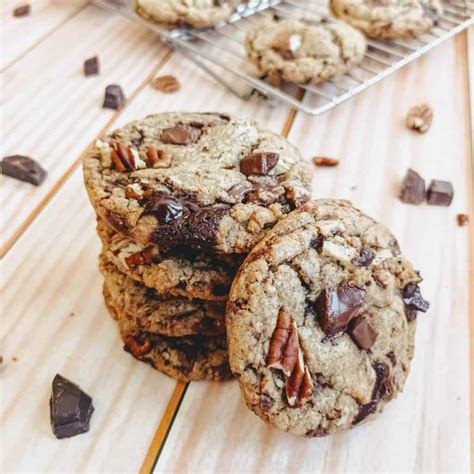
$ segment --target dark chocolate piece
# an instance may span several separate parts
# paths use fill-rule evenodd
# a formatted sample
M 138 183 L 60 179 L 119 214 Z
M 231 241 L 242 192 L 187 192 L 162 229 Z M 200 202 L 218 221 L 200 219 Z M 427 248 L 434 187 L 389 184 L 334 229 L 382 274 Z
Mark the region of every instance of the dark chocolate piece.
M 270 172 L 277 164 L 279 160 L 279 154 L 272 152 L 257 152 L 246 155 L 241 161 L 240 164 L 240 170 L 245 176 L 258 175 L 268 175 Z
M 25 4 L 15 8 L 13 11 L 13 16 L 16 17 L 21 17 L 29 15 L 31 11 L 31 7 L 30 4 Z
M 447 181 L 436 180 L 432 180 L 429 186 L 427 193 L 427 200 L 428 204 L 432 205 L 443 206 L 450 206 L 452 202 L 454 194 L 454 190 L 452 184 Z
M 97 56 L 95 56 L 84 61 L 84 72 L 85 76 L 95 75 L 99 74 L 99 60 Z
M 319 255 L 322 251 L 323 246 L 325 238 L 322 234 L 318 234 L 316 237 L 312 238 L 309 245 L 310 245 L 310 247 L 316 250 Z
M 182 202 L 172 199 L 167 199 L 159 197 L 158 199 L 150 199 L 147 203 L 145 207 L 145 213 L 155 215 L 157 219 L 160 224 L 167 224 L 175 220 L 183 217 L 188 214 L 189 214 L 189 210 L 184 206 Z
M 362 316 L 358 316 L 353 319 L 349 324 L 348 333 L 356 344 L 361 349 L 367 350 L 371 348 L 374 343 L 376 339 L 376 334 L 374 330 L 368 321 L 366 317 Z
M 381 363 L 376 363 L 373 367 L 376 373 L 376 379 L 372 393 L 370 402 L 360 407 L 358 415 L 355 418 L 353 422 L 354 425 L 359 423 L 369 415 L 374 413 L 380 400 L 382 399 L 386 392 L 386 384 L 389 373 L 388 368 L 385 364 Z
M 365 267 L 370 265 L 375 257 L 374 253 L 371 249 L 367 248 L 362 248 L 360 251 L 359 256 L 352 259 L 352 264 L 353 262 L 354 266 L 361 267 Z
M 165 144 L 186 145 L 191 144 L 197 142 L 202 133 L 202 124 L 179 124 L 173 127 L 167 128 L 163 130 L 160 136 L 160 140 Z
M 412 204 L 419 204 L 423 202 L 425 198 L 425 181 L 419 174 L 409 168 L 401 184 L 400 199 L 402 202 Z
M 429 302 L 422 297 L 420 289 L 417 283 L 413 282 L 409 282 L 405 287 L 402 292 L 403 300 L 405 304 L 405 313 L 408 321 L 413 321 L 416 317 L 418 311 L 426 312 L 429 307 Z
M 52 394 L 50 400 L 50 419 L 53 432 L 58 439 L 70 437 L 89 431 L 89 422 L 94 409 L 91 397 L 85 393 L 76 385 L 57 373 L 52 384 Z
M 334 289 L 330 290 L 324 289 L 315 301 L 315 310 L 320 324 L 324 332 L 329 335 L 333 335 L 346 330 L 347 326 L 357 311 L 362 305 L 365 292 L 358 288 L 346 285 L 342 285 Z
M 109 108 L 115 110 L 121 110 L 125 103 L 125 97 L 123 93 L 122 88 L 118 85 L 107 85 L 105 92 L 105 96 L 103 106 L 105 108 Z
M 29 157 L 20 155 L 12 155 L 4 158 L 1 162 L 1 174 L 38 186 L 45 180 L 47 173 L 38 162 Z

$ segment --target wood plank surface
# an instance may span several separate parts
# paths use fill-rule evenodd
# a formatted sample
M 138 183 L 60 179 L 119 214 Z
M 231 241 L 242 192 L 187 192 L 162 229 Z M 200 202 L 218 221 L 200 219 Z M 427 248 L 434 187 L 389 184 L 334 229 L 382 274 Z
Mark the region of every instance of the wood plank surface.
M 423 293 L 432 303 L 428 314 L 419 316 L 416 353 L 404 394 L 388 406 L 380 418 L 351 431 L 320 439 L 302 439 L 268 428 L 243 405 L 236 382 L 220 385 L 190 384 L 154 472 L 448 472 L 468 472 L 470 463 L 469 442 L 469 404 L 468 229 L 456 227 L 456 213 L 468 211 L 468 200 L 470 148 L 465 36 L 461 35 L 353 100 L 318 118 L 313 118 L 298 114 L 289 137 L 309 157 L 321 154 L 341 159 L 338 169 L 314 169 L 314 197 L 333 197 L 350 199 L 359 207 L 388 225 L 399 239 L 402 249 L 424 276 Z M 456 191 L 455 201 L 450 208 L 404 205 L 395 197 L 400 180 L 407 167 L 413 167 L 428 180 L 434 178 L 452 180 Z M 435 115 L 432 129 L 423 137 L 404 128 L 403 118 L 410 105 L 426 101 L 433 106 Z

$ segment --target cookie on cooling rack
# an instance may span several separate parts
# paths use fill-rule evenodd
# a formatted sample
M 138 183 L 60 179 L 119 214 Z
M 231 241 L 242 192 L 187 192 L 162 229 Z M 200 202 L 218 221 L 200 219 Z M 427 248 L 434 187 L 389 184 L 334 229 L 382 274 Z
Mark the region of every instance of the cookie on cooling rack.
M 283 430 L 308 437 L 321 436 L 356 425 L 377 413 L 404 388 L 413 354 L 417 310 L 426 311 L 429 305 L 421 296 L 418 284 L 421 280 L 419 275 L 401 254 L 396 240 L 387 229 L 352 206 L 348 201 L 320 200 L 307 203 L 281 220 L 250 253 L 238 272 L 230 293 L 226 321 L 231 369 L 239 379 L 243 396 L 249 408 L 265 421 Z
M 363 31 L 367 36 L 378 39 L 413 38 L 429 31 L 439 20 L 442 14 L 442 6 L 440 0 L 330 0 L 330 6 L 333 14 L 342 20 Z
M 266 20 L 250 30 L 246 38 L 246 48 L 249 59 L 257 65 L 262 75 L 267 76 L 273 84 L 278 84 L 281 79 L 296 83 L 305 83 L 311 81 L 319 83 L 344 73 L 362 61 L 366 50 L 366 41 L 362 34 L 357 30 L 348 25 L 338 22 L 331 22 L 309 23 L 302 20 L 274 18 Z
M 135 9 L 139 15 L 148 20 L 169 26 L 178 27 L 188 26 L 198 28 L 212 27 L 227 19 L 232 14 L 236 6 L 241 2 L 238 0 L 139 0 L 134 0 L 135 4 Z

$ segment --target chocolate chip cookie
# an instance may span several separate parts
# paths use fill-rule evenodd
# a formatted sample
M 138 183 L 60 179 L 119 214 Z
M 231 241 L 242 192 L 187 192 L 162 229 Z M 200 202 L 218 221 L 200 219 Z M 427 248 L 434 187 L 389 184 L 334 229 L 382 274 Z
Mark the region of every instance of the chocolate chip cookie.
M 333 14 L 342 20 L 363 31 L 367 36 L 378 39 L 413 38 L 431 30 L 441 17 L 442 13 L 442 6 L 440 0 L 330 0 L 330 6 Z
M 350 428 L 374 416 L 403 389 L 413 354 L 417 311 L 427 311 L 428 303 L 422 298 L 418 284 L 422 279 L 401 254 L 396 240 L 386 228 L 352 206 L 348 201 L 319 200 L 307 203 L 280 221 L 250 253 L 240 269 L 231 289 L 226 320 L 231 368 L 238 378 L 247 405 L 263 420 L 283 430 L 308 437 L 325 435 L 340 430 Z
M 352 67 L 362 61 L 366 50 L 366 41 L 362 34 L 357 30 L 348 25 L 338 22 L 331 22 L 309 23 L 302 20 L 288 19 L 269 19 L 264 22 L 258 24 L 250 30 L 246 38 L 246 46 L 248 58 L 257 65 L 262 75 L 268 76 L 270 81 L 276 85 L 281 79 L 291 82 L 302 83 L 312 81 L 319 83 L 346 72 Z
M 189 26 L 197 28 L 212 27 L 225 20 L 232 14 L 236 6 L 241 2 L 238 0 L 134 0 L 135 9 L 139 15 L 148 20 L 158 23 L 176 27 Z
M 116 266 L 120 271 L 128 276 L 163 295 L 170 295 L 216 301 L 226 301 L 233 278 L 242 260 L 241 256 L 209 254 L 202 251 L 185 248 L 172 252 L 161 252 L 156 244 L 145 246 L 137 244 L 115 232 L 99 219 L 97 223 L 97 231 L 103 243 L 103 254 L 105 258 Z
M 176 338 L 141 332 L 120 328 L 125 350 L 138 360 L 148 363 L 158 370 L 175 379 L 186 381 L 211 380 L 226 380 L 233 377 L 229 366 L 226 341 L 224 336 L 209 337 L 199 336 L 192 336 Z
M 225 333 L 225 303 L 183 298 L 184 297 L 167 297 L 159 294 L 154 290 L 144 286 L 121 273 L 101 256 L 100 261 L 100 268 L 105 280 L 104 282 L 103 291 L 106 304 L 113 318 L 119 321 L 123 329 L 140 331 L 175 337 L 185 336 L 198 334 L 203 335 L 219 335 Z
M 312 175 L 297 149 L 281 136 L 265 130 L 252 122 L 214 113 L 164 113 L 147 117 L 108 134 L 103 140 L 98 140 L 84 161 L 85 184 L 96 213 L 117 232 L 135 242 L 144 245 L 154 244 L 164 251 L 180 245 L 224 253 L 245 253 L 284 215 L 308 200 Z

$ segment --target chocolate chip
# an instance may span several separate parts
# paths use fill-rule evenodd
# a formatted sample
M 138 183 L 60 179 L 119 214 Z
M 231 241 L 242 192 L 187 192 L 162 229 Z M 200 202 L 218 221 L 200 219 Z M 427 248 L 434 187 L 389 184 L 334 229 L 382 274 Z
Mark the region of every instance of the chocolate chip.
M 120 110 L 124 105 L 125 101 L 125 97 L 123 93 L 122 88 L 118 85 L 107 85 L 105 92 L 105 96 L 103 104 L 103 108 L 109 108 L 115 110 Z
M 97 56 L 95 56 L 84 61 L 84 72 L 85 76 L 95 75 L 99 74 L 99 60 Z
M 163 130 L 160 136 L 160 140 L 165 144 L 184 145 L 192 144 L 197 142 L 202 133 L 201 129 L 196 127 L 189 124 L 179 124 L 175 126 L 167 128 Z
M 25 4 L 15 8 L 13 11 L 13 16 L 16 17 L 21 17 L 29 15 L 31 10 L 30 4 Z
M 402 291 L 402 295 L 405 306 L 405 313 L 408 321 L 413 321 L 416 317 L 416 312 L 419 311 L 426 312 L 429 307 L 429 302 L 422 297 L 420 289 L 417 283 L 413 282 L 409 282 Z
M 374 253 L 371 249 L 367 248 L 362 248 L 360 251 L 359 256 L 352 259 L 352 262 L 354 266 L 361 267 L 365 267 L 370 265 L 375 257 Z
M 1 174 L 38 186 L 45 180 L 47 173 L 38 162 L 29 157 L 20 155 L 11 155 L 3 158 L 1 162 Z
M 427 200 L 428 204 L 432 205 L 443 206 L 450 206 L 452 202 L 454 194 L 454 190 L 452 184 L 447 181 L 436 180 L 432 180 L 429 186 L 427 193 Z
M 342 285 L 334 289 L 329 290 L 323 289 L 315 302 L 315 310 L 320 324 L 324 332 L 329 335 L 333 335 L 346 330 L 348 324 L 355 314 L 358 309 L 363 305 L 364 290 L 346 285 Z
M 400 196 L 400 200 L 405 203 L 414 204 L 419 204 L 423 202 L 425 198 L 425 181 L 419 174 L 409 168 L 403 180 L 401 185 Z
M 217 284 L 217 283 L 213 285 L 213 294 L 217 296 L 224 296 L 228 294 L 229 292 L 229 286 L 227 285 L 221 284 Z
M 376 339 L 376 334 L 374 330 L 368 321 L 366 317 L 362 316 L 358 316 L 353 319 L 350 323 L 348 329 L 348 333 L 356 344 L 361 349 L 367 350 L 371 348 L 374 343 Z
M 317 236 L 312 238 L 309 244 L 311 248 L 315 249 L 319 255 L 322 251 L 322 250 L 325 238 L 323 235 L 319 234 Z
M 275 167 L 279 160 L 279 154 L 272 152 L 257 152 L 249 154 L 241 160 L 240 165 L 240 170 L 245 176 L 256 175 L 267 175 Z
M 145 207 L 145 214 L 153 214 L 157 219 L 160 224 L 167 224 L 178 219 L 183 217 L 187 214 L 189 214 L 189 210 L 185 208 L 182 202 L 172 199 L 167 199 L 156 195 L 156 198 L 148 200 Z
M 388 368 L 385 364 L 381 363 L 376 363 L 373 367 L 376 373 L 376 379 L 372 393 L 370 402 L 360 407 L 358 415 L 355 418 L 353 422 L 354 425 L 359 423 L 369 415 L 375 412 L 378 404 L 381 399 L 382 399 L 386 392 L 386 385 L 389 372 Z
M 57 373 L 52 384 L 52 394 L 50 400 L 50 419 L 53 432 L 58 439 L 70 437 L 89 431 L 89 422 L 94 409 L 91 397 L 85 393 L 76 385 Z

